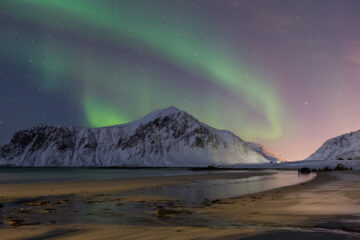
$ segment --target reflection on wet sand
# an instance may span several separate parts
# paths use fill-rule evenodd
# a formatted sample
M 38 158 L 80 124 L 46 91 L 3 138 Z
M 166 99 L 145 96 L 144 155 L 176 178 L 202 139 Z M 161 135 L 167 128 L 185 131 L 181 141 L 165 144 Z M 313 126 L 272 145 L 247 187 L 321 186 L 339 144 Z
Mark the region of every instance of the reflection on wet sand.
M 169 185 L 135 190 L 126 192 L 127 195 L 136 194 L 134 195 L 143 194 L 172 197 L 178 199 L 180 203 L 189 206 L 195 206 L 205 201 L 211 201 L 221 199 L 241 196 L 254 193 L 266 191 L 272 189 L 298 184 L 312 180 L 316 175 L 315 173 L 300 175 L 296 172 L 292 171 L 263 171 L 270 174 L 259 176 L 255 176 L 237 179 L 222 179 L 194 181 L 188 184 L 180 185 Z

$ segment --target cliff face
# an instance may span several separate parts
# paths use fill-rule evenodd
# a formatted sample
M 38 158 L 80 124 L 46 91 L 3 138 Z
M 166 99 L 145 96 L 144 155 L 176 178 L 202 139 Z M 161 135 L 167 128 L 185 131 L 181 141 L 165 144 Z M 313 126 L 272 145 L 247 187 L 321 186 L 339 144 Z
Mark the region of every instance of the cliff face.
M 269 161 L 260 154 L 252 149 L 240 138 L 228 131 L 215 129 L 199 121 L 187 113 L 173 107 L 156 111 L 136 121 L 126 124 L 109 127 L 88 129 L 84 128 L 49 126 L 40 126 L 17 132 L 9 142 L 0 148 L 0 164 L 16 166 L 97 166 L 101 167 L 114 166 L 139 167 L 187 167 L 216 165 L 220 166 L 243 163 L 263 163 Z

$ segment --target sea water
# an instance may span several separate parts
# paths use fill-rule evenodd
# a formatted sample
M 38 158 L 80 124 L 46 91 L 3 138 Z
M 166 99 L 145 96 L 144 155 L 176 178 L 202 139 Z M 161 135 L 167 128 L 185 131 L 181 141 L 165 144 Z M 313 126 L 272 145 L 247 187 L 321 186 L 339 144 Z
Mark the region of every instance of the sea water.
M 191 169 L 183 168 L 106 168 L 48 168 L 45 167 L 41 168 L 0 168 L 0 184 L 25 183 L 48 182 L 84 181 L 101 180 L 107 180 L 129 178 L 156 177 L 157 176 L 170 176 L 185 175 L 202 174 L 202 171 L 192 171 Z

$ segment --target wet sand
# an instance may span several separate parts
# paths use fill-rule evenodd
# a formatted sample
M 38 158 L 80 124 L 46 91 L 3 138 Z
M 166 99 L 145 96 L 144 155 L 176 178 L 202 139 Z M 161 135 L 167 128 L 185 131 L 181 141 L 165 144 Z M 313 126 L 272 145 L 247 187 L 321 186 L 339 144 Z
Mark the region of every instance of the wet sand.
M 211 208 L 201 208 L 198 211 L 204 214 L 216 216 L 229 221 L 238 222 L 245 222 L 251 225 L 256 225 L 276 227 L 278 226 L 293 227 L 316 227 L 340 229 L 360 232 L 360 171 L 338 171 L 336 172 L 322 172 L 318 174 L 317 178 L 307 183 L 282 188 L 260 193 L 236 198 L 224 200 L 217 204 L 213 204 Z
M 235 239 L 248 240 L 271 239 L 280 240 L 323 240 L 333 240 L 358 239 L 348 235 L 333 233 L 297 231 L 284 229 L 274 230 L 264 230 L 257 228 L 230 228 L 208 227 L 195 228 L 191 227 L 149 227 L 119 226 L 97 225 L 76 225 L 74 226 L 66 226 L 55 228 L 43 226 L 35 228 L 33 227 L 23 227 L 20 232 L 19 229 L 11 229 L 0 232 L 5 238 L 1 239 L 25 239 L 29 240 L 50 239 L 64 239 L 68 240 L 72 239 L 87 240 L 92 239 L 96 240 L 111 239 L 122 239 L 126 240 L 135 239 L 162 240 L 168 239 L 177 240 L 189 239 L 198 240 L 206 239 L 213 240 L 231 240 Z
M 62 204 L 63 198 L 57 195 L 71 194 L 67 199 L 71 201 L 78 198 L 82 201 L 117 201 L 121 204 L 143 203 L 148 204 L 154 209 L 146 223 L 138 225 L 118 224 L 60 223 L 53 223 L 39 224 L 35 222 L 30 225 L 25 225 L 19 220 L 23 213 L 21 209 L 15 213 L 13 218 L 9 218 L 6 211 L 2 208 L 2 219 L 5 228 L 0 229 L 1 239 L 149 239 L 244 239 L 252 240 L 259 239 L 360 239 L 360 204 L 360 172 L 354 171 L 344 172 L 321 172 L 314 180 L 303 184 L 235 198 L 212 201 L 205 201 L 199 206 L 191 208 L 176 205 L 176 200 L 153 196 L 133 196 L 122 199 L 111 199 L 106 197 L 111 193 L 121 190 L 169 184 L 182 184 L 201 179 L 229 179 L 255 175 L 257 173 L 226 173 L 152 178 L 74 183 L 56 183 L 7 185 L 1 186 L 1 197 L 3 202 L 24 197 L 52 196 L 60 203 L 52 204 L 52 200 L 28 202 L 31 211 L 46 211 L 51 217 Z M 156 216 L 160 212 L 166 212 L 163 216 Z

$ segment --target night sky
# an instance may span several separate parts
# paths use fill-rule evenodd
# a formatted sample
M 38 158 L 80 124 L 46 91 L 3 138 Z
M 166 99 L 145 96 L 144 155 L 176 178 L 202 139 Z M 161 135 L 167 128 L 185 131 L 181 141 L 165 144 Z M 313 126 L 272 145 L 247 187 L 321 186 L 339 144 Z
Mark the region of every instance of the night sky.
M 297 0 L 134 0 L 129 1 L 111 0 L 0 0 L 0 143 L 7 142 L 15 131 L 41 124 L 52 124 L 70 126 L 99 127 L 125 123 L 139 118 L 157 109 L 173 105 L 188 112 L 213 127 L 230 130 L 244 139 L 262 143 L 275 149 L 290 159 L 296 160 L 306 158 L 327 139 L 360 128 L 360 0 L 319 0 L 315 1 Z

